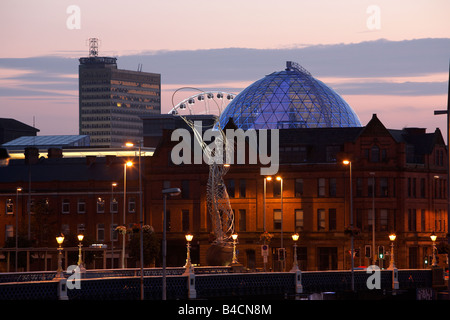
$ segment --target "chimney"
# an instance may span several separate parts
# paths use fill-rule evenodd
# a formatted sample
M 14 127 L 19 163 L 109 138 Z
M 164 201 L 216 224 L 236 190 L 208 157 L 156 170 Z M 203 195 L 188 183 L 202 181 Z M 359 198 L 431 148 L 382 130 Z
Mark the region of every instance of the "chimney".
M 26 147 L 24 152 L 25 156 L 25 163 L 28 164 L 36 164 L 39 160 L 39 149 L 35 147 Z
M 86 156 L 86 164 L 89 166 L 95 163 L 96 159 L 96 156 Z
M 49 148 L 47 157 L 50 158 L 62 158 L 63 156 L 62 149 L 58 148 Z

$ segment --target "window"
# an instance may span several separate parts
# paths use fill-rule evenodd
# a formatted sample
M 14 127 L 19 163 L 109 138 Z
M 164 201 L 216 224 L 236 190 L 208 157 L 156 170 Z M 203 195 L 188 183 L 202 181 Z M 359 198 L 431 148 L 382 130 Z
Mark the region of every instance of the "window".
M 298 178 L 296 179 L 295 180 L 295 197 L 299 197 L 303 196 L 303 192 L 304 184 L 303 179 Z
M 281 209 L 274 209 L 273 212 L 273 226 L 274 230 L 281 230 L 282 221 L 281 216 Z
M 368 209 L 367 223 L 367 227 L 366 231 L 371 231 L 373 227 L 372 228 L 374 221 L 373 222 L 374 217 L 374 214 L 372 209 Z M 375 220 L 376 218 L 376 210 L 375 212 Z M 375 227 L 376 225 L 376 220 L 375 222 Z
M 273 184 L 273 197 L 281 197 L 281 185 L 282 181 L 276 180 L 272 180 Z
M 113 213 L 117 213 L 118 211 L 118 203 L 116 199 L 114 197 L 111 201 L 110 206 L 110 212 Z
M 325 209 L 318 209 L 317 212 L 317 229 L 318 231 L 325 230 Z
M 380 150 L 378 146 L 373 146 L 370 151 L 370 161 L 373 162 L 379 162 L 380 160 Z
M 408 209 L 408 231 L 416 232 L 416 209 Z
M 324 197 L 325 195 L 325 178 L 319 178 L 318 181 L 318 196 L 320 197 Z
M 79 199 L 77 205 L 77 212 L 80 214 L 84 214 L 86 211 L 86 204 L 84 199 Z
M 329 181 L 329 196 L 331 197 L 335 197 L 336 195 L 336 178 L 330 178 Z
M 337 155 L 340 151 L 340 146 L 327 146 L 326 149 L 326 161 L 329 162 L 336 162 L 337 156 Z
M 304 227 L 304 214 L 303 209 L 295 209 L 295 230 L 298 231 L 302 231 Z
M 105 238 L 105 228 L 104 224 L 97 224 L 97 235 L 96 240 L 100 242 L 103 242 Z
M 246 224 L 246 210 L 244 209 L 239 209 L 239 217 L 238 215 L 239 223 L 239 231 L 247 231 Z
M 103 200 L 100 196 L 97 200 L 97 213 L 104 213 L 105 209 L 105 203 L 104 198 Z
M 182 212 L 182 231 L 186 232 L 190 230 L 189 212 L 189 210 L 185 209 L 183 209 Z
M 420 196 L 421 198 L 425 198 L 426 197 L 426 193 L 425 193 L 426 191 L 425 178 L 421 178 L 420 181 Z
M 330 208 L 328 214 L 328 230 L 336 230 L 337 224 L 337 218 L 336 209 L 334 208 Z
M 62 202 L 62 213 L 65 214 L 69 214 L 70 212 L 70 203 L 69 199 L 63 199 Z
M 131 213 L 135 213 L 136 209 L 136 199 L 134 197 L 130 197 L 128 201 L 128 212 Z
M 387 197 L 389 196 L 388 191 L 388 178 L 384 177 L 379 178 L 380 192 L 379 196 L 382 197 Z
M 6 214 L 13 214 L 14 212 L 14 205 L 12 199 L 7 199 L 6 202 Z
M 375 188 L 375 183 L 376 185 L 375 178 L 376 177 L 372 177 L 368 179 L 368 196 L 370 197 L 375 196 L 374 192 Z
M 363 179 L 361 178 L 356 178 L 356 196 L 358 197 L 362 197 L 363 195 Z
M 245 198 L 246 196 L 246 181 L 245 179 L 241 179 L 240 181 L 239 179 L 239 197 L 241 198 Z
M 117 233 L 116 229 L 118 225 L 116 224 L 111 224 L 110 241 L 117 241 L 118 239 L 118 231 Z
M 14 235 L 14 230 L 13 225 L 5 225 L 5 240 L 9 239 L 7 238 L 12 238 Z
M 189 182 L 189 180 L 182 180 L 181 195 L 182 198 L 185 199 L 189 199 L 190 195 Z
M 388 231 L 388 210 L 386 209 L 380 209 L 380 231 Z
M 425 231 L 426 225 L 426 211 L 427 210 L 423 209 L 421 211 L 421 231 Z
M 228 179 L 227 182 L 226 186 L 228 195 L 230 198 L 234 198 L 235 196 L 235 183 L 234 179 Z

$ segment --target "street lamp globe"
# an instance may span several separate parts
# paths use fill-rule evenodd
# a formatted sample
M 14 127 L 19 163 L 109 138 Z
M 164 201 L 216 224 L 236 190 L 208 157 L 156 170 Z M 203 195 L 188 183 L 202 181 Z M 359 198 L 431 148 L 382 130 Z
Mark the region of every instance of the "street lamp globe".
M 393 233 L 389 235 L 390 242 L 391 241 L 395 241 L 396 237 L 395 233 Z

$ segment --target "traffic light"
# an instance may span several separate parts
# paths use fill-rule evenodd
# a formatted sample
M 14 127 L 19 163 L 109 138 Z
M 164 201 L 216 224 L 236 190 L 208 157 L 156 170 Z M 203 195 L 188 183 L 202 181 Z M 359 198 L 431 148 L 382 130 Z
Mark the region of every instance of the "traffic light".
M 378 246 L 378 258 L 380 259 L 384 259 L 385 254 L 384 250 L 384 246 Z

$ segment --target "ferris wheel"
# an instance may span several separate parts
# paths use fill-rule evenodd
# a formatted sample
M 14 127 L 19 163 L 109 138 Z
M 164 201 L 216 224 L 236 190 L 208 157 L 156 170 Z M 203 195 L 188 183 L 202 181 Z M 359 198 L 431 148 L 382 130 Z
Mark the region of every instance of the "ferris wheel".
M 229 103 L 235 98 L 236 94 L 222 91 L 205 91 L 191 87 L 183 87 L 175 91 L 172 96 L 172 109 L 167 113 L 175 115 L 190 115 L 211 114 L 219 116 Z M 175 105 L 174 102 L 175 95 L 183 90 L 191 92 L 196 91 L 198 92 L 190 96 L 181 100 L 180 102 Z

